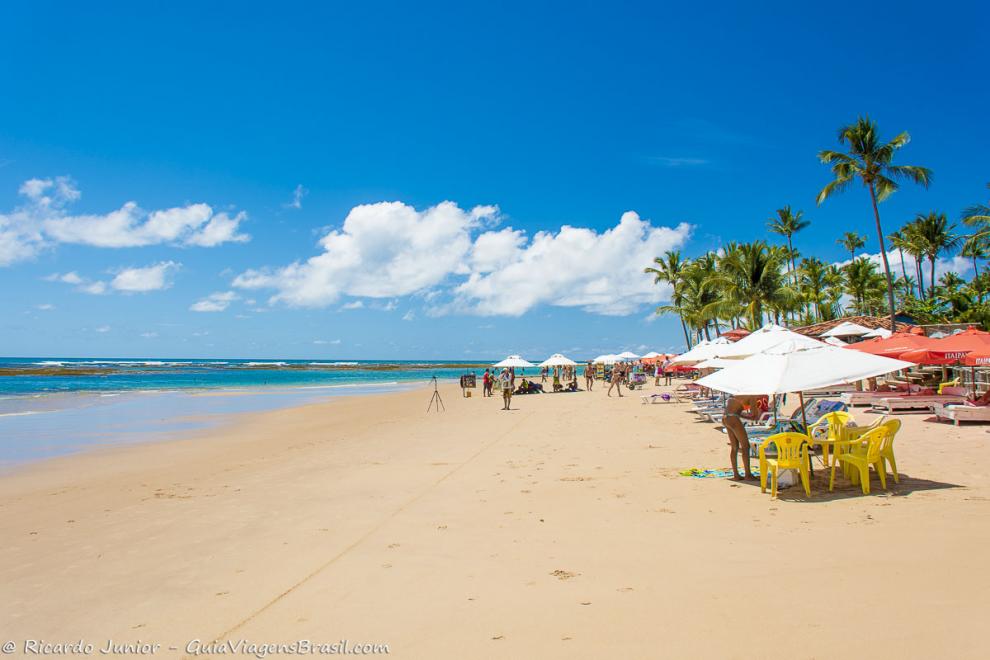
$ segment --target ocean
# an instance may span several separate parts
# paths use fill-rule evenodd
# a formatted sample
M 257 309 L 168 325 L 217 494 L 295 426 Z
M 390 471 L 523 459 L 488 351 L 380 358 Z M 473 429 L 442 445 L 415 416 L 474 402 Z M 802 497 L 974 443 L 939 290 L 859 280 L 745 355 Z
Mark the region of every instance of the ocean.
M 440 380 L 453 380 L 465 373 L 482 373 L 486 365 L 451 361 L 287 360 L 210 360 L 58 358 L 0 358 L 0 468 L 79 451 L 96 446 L 108 446 L 174 437 L 176 433 L 199 430 L 220 424 L 231 415 L 320 402 L 334 397 L 373 395 L 428 385 L 434 375 Z

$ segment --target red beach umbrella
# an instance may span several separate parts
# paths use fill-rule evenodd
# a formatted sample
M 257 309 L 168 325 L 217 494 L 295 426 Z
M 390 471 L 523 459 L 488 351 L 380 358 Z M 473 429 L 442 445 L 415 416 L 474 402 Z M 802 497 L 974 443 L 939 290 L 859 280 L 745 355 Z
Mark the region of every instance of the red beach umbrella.
M 896 359 L 908 359 L 900 356 L 905 353 L 917 349 L 925 349 L 936 348 L 938 340 L 932 339 L 924 335 L 920 328 L 916 331 L 895 333 L 887 338 L 880 338 L 870 341 L 865 341 L 851 344 L 846 348 Z

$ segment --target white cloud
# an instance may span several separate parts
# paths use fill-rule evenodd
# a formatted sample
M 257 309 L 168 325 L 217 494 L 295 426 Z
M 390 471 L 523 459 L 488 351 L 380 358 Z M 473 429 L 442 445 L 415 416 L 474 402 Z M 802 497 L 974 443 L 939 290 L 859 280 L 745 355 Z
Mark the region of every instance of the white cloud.
M 100 281 L 95 281 L 83 278 L 74 271 L 64 273 L 54 273 L 42 278 L 46 281 L 51 282 L 57 282 L 71 285 L 75 287 L 77 291 L 93 295 L 101 295 L 107 292 L 107 286 L 106 282 Z
M 47 303 L 44 303 L 36 305 L 36 309 L 43 311 L 52 311 L 56 309 L 54 305 Z
M 334 340 L 314 340 L 312 343 L 316 345 L 337 345 L 341 344 L 341 339 L 336 339 Z
M 145 333 L 141 333 L 141 337 L 148 339 L 159 337 L 157 332 L 143 332 Z
M 146 267 L 128 268 L 119 271 L 109 284 L 113 289 L 124 292 L 141 293 L 166 289 L 171 286 L 170 275 L 182 265 L 172 261 L 156 263 Z
M 111 326 L 107 325 L 96 327 L 95 330 L 98 333 L 106 333 L 110 332 L 111 328 Z
M 45 281 L 54 282 L 60 282 L 72 285 L 78 285 L 83 283 L 82 279 L 74 270 L 63 274 L 54 273 L 43 278 Z
M 78 287 L 78 290 L 85 293 L 93 295 L 102 295 L 107 292 L 107 286 L 105 282 L 101 281 L 95 281 L 83 284 Z
M 402 320 L 405 321 L 411 321 L 415 319 L 415 313 L 413 310 L 409 310 L 403 315 Z
M 935 265 L 936 280 L 948 272 L 952 272 L 962 276 L 967 276 L 972 270 L 972 262 L 968 259 L 957 255 L 950 258 L 937 258 Z M 916 267 L 916 263 L 913 257 L 904 253 L 904 267 L 902 271 L 900 251 L 896 250 L 889 250 L 887 256 L 892 275 L 896 278 L 902 277 L 904 270 L 910 278 L 917 280 Z M 860 253 L 856 258 L 866 257 L 877 266 L 878 271 L 882 272 L 882 264 L 881 253 Z M 930 285 L 930 262 L 924 257 L 921 262 L 921 266 L 925 287 Z M 834 263 L 840 267 L 849 264 L 851 260 L 847 259 Z
M 196 312 L 221 312 L 227 309 L 231 303 L 238 298 L 237 294 L 231 290 L 226 292 L 215 292 L 191 305 L 189 309 Z
M 364 307 L 363 301 L 359 300 L 347 303 L 342 306 L 342 309 L 347 310 L 351 310 L 360 309 Z
M 300 184 L 298 184 L 293 192 L 292 200 L 284 205 L 286 208 L 297 209 L 302 209 L 302 199 L 310 192 Z
M 710 162 L 706 159 L 694 157 L 670 156 L 654 156 L 649 159 L 655 163 L 663 166 L 672 168 L 707 165 Z
M 528 244 L 518 243 L 511 251 L 500 241 L 485 242 L 483 234 L 475 244 L 489 247 L 498 254 L 498 266 L 489 271 L 474 270 L 465 282 L 455 288 L 456 302 L 450 307 L 485 315 L 520 315 L 541 304 L 568 307 L 578 307 L 590 312 L 608 315 L 625 315 L 633 312 L 643 305 L 659 303 L 669 292 L 641 272 L 657 255 L 683 245 L 691 233 L 691 226 L 683 222 L 674 228 L 653 226 L 633 212 L 625 212 L 616 226 L 599 233 L 591 229 L 563 226 L 558 233 L 538 232 Z M 495 259 L 485 252 L 473 256 L 474 263 L 490 265 Z
M 118 209 L 102 214 L 70 214 L 66 208 L 81 197 L 80 191 L 68 176 L 51 179 L 29 179 L 21 185 L 18 192 L 24 199 L 24 203 L 8 213 L 0 213 L 0 267 L 33 257 L 41 250 L 58 243 L 70 243 L 109 248 L 136 247 L 161 244 L 169 244 L 211 247 L 228 242 L 245 242 L 250 236 L 239 232 L 239 226 L 247 217 L 243 212 L 231 216 L 225 212 L 215 213 L 209 205 L 201 203 L 168 209 L 145 212 L 133 201 L 126 202 Z
M 463 260 L 471 247 L 471 231 L 496 212 L 495 207 L 479 207 L 467 212 L 451 202 L 444 202 L 420 212 L 398 201 L 356 206 L 349 213 L 340 229 L 331 231 L 319 241 L 324 252 L 303 262 L 297 262 L 278 269 L 249 270 L 235 278 L 234 286 L 247 289 L 268 288 L 276 290 L 272 300 L 300 307 L 321 307 L 333 303 L 342 295 L 380 298 L 406 295 L 437 285 L 453 272 L 468 272 Z
M 655 226 L 632 212 L 624 213 L 617 225 L 602 232 L 564 225 L 558 232 L 540 231 L 530 239 L 522 229 L 484 230 L 499 220 L 497 207 L 485 206 L 466 211 L 448 201 L 420 212 L 400 202 L 361 205 L 350 211 L 341 229 L 328 232 L 320 242 L 323 254 L 281 268 L 248 270 L 234 278 L 233 286 L 246 289 L 275 289 L 271 301 L 299 307 L 324 307 L 344 295 L 383 298 L 417 294 L 432 303 L 443 291 L 453 298 L 446 303 L 435 302 L 427 311 L 433 315 L 456 311 L 486 315 L 520 315 L 540 304 L 580 308 L 597 314 L 626 315 L 646 304 L 655 304 L 669 295 L 669 287 L 658 286 L 641 271 L 655 256 L 684 245 L 693 228 L 687 222 L 672 227 Z M 395 309 L 393 299 L 383 309 Z M 345 309 L 356 307 L 356 303 L 347 303 Z

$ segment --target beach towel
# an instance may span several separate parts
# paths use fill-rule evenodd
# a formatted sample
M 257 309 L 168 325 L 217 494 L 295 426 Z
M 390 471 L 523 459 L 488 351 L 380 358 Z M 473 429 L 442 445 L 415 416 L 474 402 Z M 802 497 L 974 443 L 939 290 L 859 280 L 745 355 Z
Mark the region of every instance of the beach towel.
M 706 469 L 692 468 L 680 472 L 680 475 L 695 478 L 721 478 L 732 477 L 733 473 L 731 469 Z M 753 476 L 759 476 L 758 470 L 755 469 L 751 470 Z

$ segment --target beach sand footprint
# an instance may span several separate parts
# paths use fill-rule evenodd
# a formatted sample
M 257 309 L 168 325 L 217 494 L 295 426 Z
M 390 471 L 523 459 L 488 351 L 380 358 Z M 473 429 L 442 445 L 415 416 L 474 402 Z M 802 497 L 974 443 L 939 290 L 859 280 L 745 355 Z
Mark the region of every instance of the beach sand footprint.
M 574 578 L 580 575 L 580 573 L 573 572 L 567 571 L 560 569 L 556 569 L 549 574 L 554 577 L 555 577 L 559 580 L 564 581 Z

